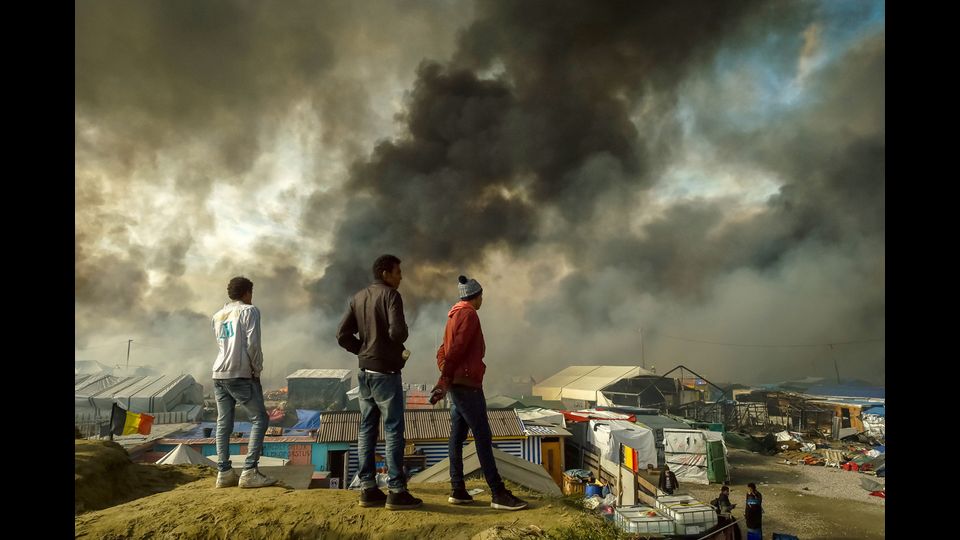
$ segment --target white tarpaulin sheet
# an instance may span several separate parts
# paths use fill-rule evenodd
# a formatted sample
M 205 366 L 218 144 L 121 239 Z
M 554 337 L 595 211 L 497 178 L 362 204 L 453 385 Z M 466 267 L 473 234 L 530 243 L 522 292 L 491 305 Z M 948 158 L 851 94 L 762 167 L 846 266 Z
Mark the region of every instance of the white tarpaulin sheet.
M 562 427 L 566 427 L 565 419 L 562 413 L 554 410 L 535 407 L 529 407 L 531 408 L 515 409 L 517 416 L 524 422 L 536 420 L 538 422 Z
M 665 428 L 663 432 L 664 441 L 664 454 L 666 463 L 675 474 L 681 485 L 685 482 L 700 484 L 709 484 L 707 472 L 708 466 L 707 462 L 706 437 L 702 430 L 686 430 Z
M 882 439 L 885 437 L 885 416 L 881 416 L 872 414 L 862 414 L 862 420 L 866 433 L 871 436 Z
M 647 463 L 657 464 L 657 457 L 654 434 L 652 430 L 624 420 L 590 420 L 587 432 L 587 441 L 600 449 L 600 457 L 615 464 L 620 462 L 619 443 L 631 448 L 637 452 L 639 465 L 641 468 L 645 468 Z

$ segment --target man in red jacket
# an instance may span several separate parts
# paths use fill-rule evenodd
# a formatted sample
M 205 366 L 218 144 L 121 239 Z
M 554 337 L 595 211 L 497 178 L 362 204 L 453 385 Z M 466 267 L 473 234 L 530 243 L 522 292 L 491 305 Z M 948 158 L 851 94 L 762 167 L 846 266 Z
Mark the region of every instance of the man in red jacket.
M 483 289 L 477 281 L 461 275 L 459 279 L 459 293 L 460 301 L 453 305 L 449 312 L 443 341 L 437 353 L 438 365 L 441 371 L 440 379 L 432 392 L 431 403 L 435 403 L 448 394 L 451 399 L 451 432 L 449 442 L 450 475 L 453 492 L 447 501 L 453 504 L 465 504 L 473 502 L 473 498 L 466 492 L 463 471 L 462 449 L 469 430 L 473 431 L 478 457 L 484 476 L 492 492 L 491 508 L 505 510 L 519 510 L 527 507 L 527 503 L 513 495 L 506 487 L 498 472 L 492 449 L 492 434 L 488 420 L 486 403 L 482 388 L 485 365 L 482 360 L 485 353 L 485 344 L 477 312 L 481 307 L 483 299 Z

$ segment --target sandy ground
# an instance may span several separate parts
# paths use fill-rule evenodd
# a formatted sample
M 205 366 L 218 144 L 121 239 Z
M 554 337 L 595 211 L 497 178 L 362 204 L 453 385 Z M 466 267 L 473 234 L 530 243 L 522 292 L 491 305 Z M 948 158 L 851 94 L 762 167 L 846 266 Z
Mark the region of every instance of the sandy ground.
M 546 499 L 512 485 L 514 493 L 530 502 L 530 508 L 513 513 L 491 509 L 488 489 L 476 496 L 473 505 L 454 506 L 446 502 L 449 487 L 444 484 L 424 484 L 412 491 L 425 502 L 419 510 L 391 511 L 384 508 L 363 508 L 358 506 L 358 492 L 347 490 L 293 490 L 277 487 L 243 490 L 239 488 L 214 489 L 212 477 L 184 485 L 165 493 L 157 494 L 103 510 L 81 514 L 76 517 L 76 538 L 118 539 L 123 538 L 203 539 L 268 538 L 352 539 L 369 538 L 400 539 L 469 539 L 495 526 L 521 528 L 532 525 L 545 531 L 574 527 L 577 521 L 593 518 L 557 499 Z M 469 480 L 468 488 L 487 488 L 482 480 Z
M 513 513 L 490 509 L 490 493 L 483 479 L 468 479 L 468 487 L 485 489 L 470 506 L 453 506 L 446 502 L 449 487 L 445 484 L 422 484 L 412 491 L 424 500 L 424 507 L 408 511 L 390 511 L 383 508 L 360 508 L 357 491 L 316 489 L 300 491 L 278 486 L 248 490 L 236 488 L 214 489 L 215 470 L 197 465 L 160 466 L 133 464 L 117 444 L 77 440 L 75 538 L 119 539 L 140 538 L 185 539 L 308 539 L 419 539 L 426 538 L 492 540 L 539 538 L 574 538 L 613 539 L 615 535 L 599 518 L 574 506 L 571 499 L 550 498 L 511 484 L 514 493 L 530 502 L 530 508 Z M 732 449 L 730 456 L 733 477 L 731 499 L 738 505 L 733 514 L 741 519 L 747 482 L 756 482 L 764 496 L 764 530 L 768 539 L 774 531 L 793 534 L 804 540 L 852 538 L 869 540 L 885 538 L 885 501 L 869 496 L 859 485 L 859 473 L 826 469 L 822 467 L 780 465 L 779 458 Z M 720 486 L 685 484 L 679 490 L 706 502 L 718 495 Z
M 125 502 L 168 490 L 213 474 L 212 469 L 198 465 L 171 465 L 149 466 L 133 464 L 125 450 L 117 443 L 106 441 L 75 440 L 75 513 L 106 508 Z
M 844 538 L 870 540 L 885 538 L 885 500 L 871 496 L 860 487 L 860 473 L 816 466 L 791 466 L 779 464 L 780 458 L 731 449 L 729 459 L 732 468 L 731 501 L 737 504 L 734 516 L 742 519 L 748 482 L 754 482 L 763 496 L 764 515 L 763 528 L 766 539 L 776 532 L 792 534 L 804 540 L 823 540 Z M 706 503 L 719 495 L 719 485 L 681 485 L 681 490 Z M 882 482 L 883 478 L 869 477 Z

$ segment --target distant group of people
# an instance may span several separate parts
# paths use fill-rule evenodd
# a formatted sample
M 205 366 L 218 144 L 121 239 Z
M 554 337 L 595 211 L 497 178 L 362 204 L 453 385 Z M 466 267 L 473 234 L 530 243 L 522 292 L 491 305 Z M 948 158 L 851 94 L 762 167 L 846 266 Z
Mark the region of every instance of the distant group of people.
M 746 504 L 744 512 L 744 518 L 747 531 L 747 540 L 757 540 L 762 539 L 762 516 L 763 512 L 762 503 L 762 494 L 758 491 L 755 483 L 747 483 Z M 724 483 L 718 497 L 710 502 L 718 514 L 718 524 L 722 526 L 735 522 L 732 512 L 736 505 L 729 500 L 730 489 L 728 484 Z M 734 527 L 734 537 L 740 539 L 740 528 Z
M 335 335 L 339 346 L 358 356 L 360 420 L 358 448 L 360 492 L 359 505 L 365 507 L 384 506 L 392 511 L 421 507 L 423 501 L 409 493 L 403 468 L 404 430 L 404 401 L 401 373 L 410 354 L 403 345 L 409 335 L 399 288 L 402 278 L 399 258 L 385 253 L 373 262 L 373 283 L 353 295 Z M 220 350 L 212 368 L 218 413 L 216 436 L 218 468 L 216 487 L 258 488 L 273 485 L 278 481 L 261 473 L 258 468 L 268 419 L 260 379 L 263 363 L 260 335 L 260 312 L 252 303 L 253 282 L 239 275 L 228 282 L 227 290 L 230 301 L 213 316 L 213 329 Z M 431 404 L 448 397 L 450 403 L 451 428 L 449 446 L 451 492 L 447 502 L 457 505 L 473 503 L 464 481 L 462 452 L 468 431 L 472 431 L 482 472 L 491 492 L 491 507 L 502 510 L 521 510 L 529 504 L 513 495 L 506 487 L 497 469 L 483 388 L 485 341 L 477 313 L 483 302 L 483 289 L 477 280 L 460 275 L 457 286 L 458 299 L 449 310 L 443 340 L 436 355 L 440 376 L 431 393 Z M 240 476 L 233 470 L 229 450 L 235 405 L 245 407 L 252 424 L 244 469 Z M 380 490 L 376 481 L 375 448 L 381 417 L 386 441 L 387 495 Z

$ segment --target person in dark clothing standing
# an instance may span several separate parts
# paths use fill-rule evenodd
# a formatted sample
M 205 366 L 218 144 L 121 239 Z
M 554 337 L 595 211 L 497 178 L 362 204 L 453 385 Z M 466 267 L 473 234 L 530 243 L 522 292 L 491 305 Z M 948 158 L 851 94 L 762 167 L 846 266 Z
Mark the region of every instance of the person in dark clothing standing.
M 746 497 L 745 518 L 747 530 L 747 540 L 762 539 L 763 535 L 762 530 L 762 516 L 763 512 L 762 505 L 762 494 L 757 490 L 755 483 L 749 483 Z
M 401 375 L 408 354 L 403 345 L 408 336 L 401 295 L 397 290 L 402 279 L 399 257 L 387 254 L 376 259 L 373 266 L 374 283 L 353 295 L 337 332 L 337 340 L 341 347 L 358 356 L 360 370 L 358 374 L 360 415 L 358 438 L 359 479 L 361 483 L 360 506 L 367 507 L 385 505 L 388 510 L 417 509 L 423 501 L 407 492 L 406 478 L 403 472 L 404 428 L 404 398 Z M 389 495 L 385 495 L 377 486 L 374 456 L 381 414 L 384 422 Z
M 730 525 L 737 520 L 732 516 L 732 511 L 736 505 L 730 502 L 729 495 L 730 491 L 729 486 L 725 484 L 721 487 L 721 491 L 719 496 L 710 503 L 715 507 L 718 515 L 718 521 L 717 528 L 722 529 L 727 526 L 726 531 L 724 538 L 728 538 L 734 540 L 741 540 L 742 536 L 741 531 L 738 524 Z
M 732 504 L 729 498 L 729 486 L 725 485 L 721 487 L 720 495 L 713 501 L 713 506 L 715 506 L 718 514 L 729 516 L 736 504 Z
M 482 383 L 486 367 L 482 360 L 485 353 L 485 342 L 477 313 L 483 301 L 483 289 L 477 281 L 461 275 L 458 279 L 459 302 L 453 305 L 449 311 L 443 340 L 437 352 L 437 360 L 441 375 L 431 394 L 431 403 L 436 403 L 448 394 L 452 403 L 450 410 L 451 430 L 448 447 L 452 492 L 448 500 L 451 504 L 467 504 L 473 502 L 473 498 L 466 492 L 464 479 L 462 451 L 469 429 L 473 432 L 478 457 L 484 477 L 492 493 L 491 508 L 503 510 L 519 510 L 527 507 L 528 503 L 516 497 L 507 489 L 498 471 L 492 444 L 492 433 L 487 415 L 487 409 Z
M 668 465 L 664 465 L 664 471 L 660 476 L 659 484 L 658 488 L 671 496 L 679 486 L 678 480 L 675 475 L 670 469 Z

